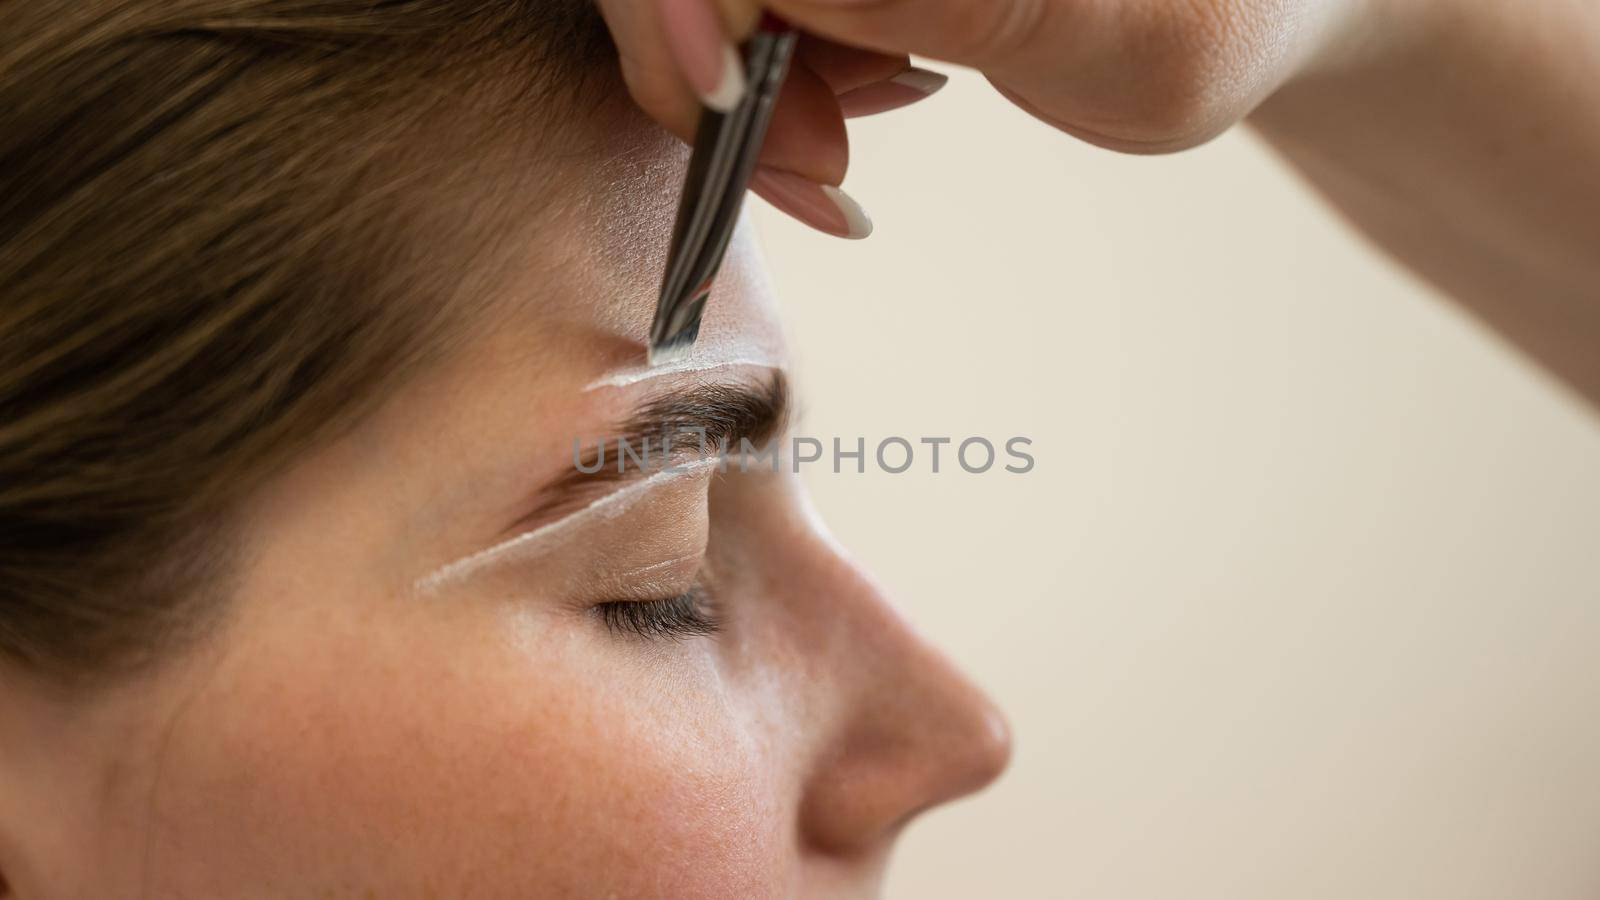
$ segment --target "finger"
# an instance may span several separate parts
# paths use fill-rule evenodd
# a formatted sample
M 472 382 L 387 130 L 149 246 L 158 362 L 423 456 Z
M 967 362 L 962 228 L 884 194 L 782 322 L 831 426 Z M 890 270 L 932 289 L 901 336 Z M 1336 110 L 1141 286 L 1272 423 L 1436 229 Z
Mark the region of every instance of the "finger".
M 822 185 L 781 170 L 761 167 L 750 181 L 750 189 L 781 211 L 810 226 L 826 233 L 849 239 L 862 239 L 871 234 L 873 227 L 871 220 L 856 201 L 838 187 Z
M 637 0 L 599 0 L 598 5 L 611 31 L 619 52 L 622 75 L 631 96 L 646 113 L 679 138 L 686 141 L 692 141 L 702 104 L 662 35 L 656 3 Z
M 807 35 L 802 38 L 797 55 L 835 91 L 845 119 L 863 117 L 902 108 L 924 99 L 943 88 L 949 77 L 929 70 L 911 66 L 908 55 L 888 54 L 852 47 Z
M 670 55 L 706 107 L 725 113 L 734 108 L 742 98 L 746 89 L 743 60 L 730 39 L 717 9 L 707 0 L 654 0 L 657 23 Z
M 637 57 L 621 56 L 621 69 L 625 84 L 634 100 L 649 116 L 682 141 L 692 142 L 703 107 L 700 102 L 686 86 L 661 75 L 659 70 L 638 62 Z
M 823 79 L 837 95 L 887 80 L 911 68 L 909 58 L 903 54 L 885 54 L 843 45 L 808 35 L 803 35 L 795 57 Z
M 866 85 L 840 95 L 837 99 L 842 113 L 847 119 L 869 116 L 902 108 L 923 100 L 943 88 L 948 81 L 948 76 L 922 68 L 911 68 L 883 81 Z
M 741 42 L 751 34 L 760 20 L 763 11 L 759 0 L 715 0 L 715 5 L 726 28 L 726 32 L 737 42 Z
M 764 165 L 789 171 L 819 183 L 836 186 L 842 183 L 848 167 L 849 155 L 848 136 L 838 102 L 828 84 L 805 64 L 793 65 L 780 93 L 760 159 Z
M 624 80 L 636 102 L 650 115 L 685 142 L 693 142 L 703 106 L 719 100 L 720 88 L 704 90 L 711 80 L 702 64 L 698 91 L 680 63 L 680 51 L 698 51 L 702 62 L 722 52 L 716 48 L 721 26 L 708 0 L 616 0 L 600 0 L 600 6 L 618 46 Z M 819 183 L 836 185 L 842 181 L 848 162 L 848 142 L 842 117 L 832 89 L 802 62 L 795 63 L 782 89 L 760 160 L 767 165 L 789 171 Z M 693 6 L 715 29 L 714 37 L 686 35 L 707 23 L 687 21 L 694 16 L 676 17 L 668 27 L 665 12 L 681 13 Z M 671 40 L 663 28 L 675 29 L 679 37 Z
M 848 167 L 848 138 L 840 108 L 827 82 L 803 63 L 794 64 L 785 83 L 762 156 L 762 164 L 749 184 L 749 188 L 781 211 L 814 228 L 839 237 L 859 239 L 871 234 L 872 223 L 860 205 L 839 188 Z
M 1074 43 L 1072 25 L 1066 21 L 1077 7 L 1100 6 L 1095 3 L 1075 3 L 1067 0 L 857 0 L 769 0 L 771 9 L 805 31 L 842 43 L 890 54 L 910 53 L 982 68 L 1012 60 L 1021 55 L 1058 52 Z
M 693 135 L 701 105 L 722 112 L 733 109 L 746 91 L 743 60 L 723 30 L 721 19 L 711 0 L 598 0 L 598 5 L 617 45 L 624 80 L 635 101 L 669 130 L 687 141 Z
M 848 237 L 864 237 L 871 224 L 858 205 L 838 189 L 848 166 L 848 139 L 839 105 L 831 85 L 802 60 L 796 60 L 783 84 L 761 156 L 762 164 L 750 187 L 782 210 L 821 231 Z M 636 102 L 650 115 L 685 142 L 693 141 L 706 96 L 719 93 L 710 86 L 706 61 L 722 54 L 716 43 L 721 37 L 720 12 L 701 0 L 597 0 L 619 49 L 624 80 Z M 716 40 L 708 40 L 703 25 L 688 8 L 692 4 L 715 21 Z M 668 23 L 667 13 L 691 12 Z M 684 55 L 700 55 L 685 66 Z

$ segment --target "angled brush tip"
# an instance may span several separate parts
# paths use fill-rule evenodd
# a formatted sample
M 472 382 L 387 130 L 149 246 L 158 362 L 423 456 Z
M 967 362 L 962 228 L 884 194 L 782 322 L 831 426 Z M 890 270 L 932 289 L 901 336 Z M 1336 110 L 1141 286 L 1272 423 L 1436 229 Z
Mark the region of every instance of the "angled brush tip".
M 670 365 L 686 358 L 692 351 L 694 343 L 694 335 L 683 336 L 679 336 L 650 346 L 647 357 L 649 366 L 653 368 Z

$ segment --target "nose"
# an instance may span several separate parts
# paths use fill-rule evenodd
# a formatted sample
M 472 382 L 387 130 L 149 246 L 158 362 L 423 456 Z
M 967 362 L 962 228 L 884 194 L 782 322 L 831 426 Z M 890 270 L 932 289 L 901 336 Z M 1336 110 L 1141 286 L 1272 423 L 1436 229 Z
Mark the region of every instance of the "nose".
M 804 788 L 801 810 L 802 835 L 811 848 L 825 853 L 848 854 L 870 851 L 892 840 L 906 822 L 926 809 L 978 790 L 995 780 L 1010 761 L 1011 739 L 1007 722 L 989 698 L 911 628 L 867 576 L 826 541 L 818 539 L 820 559 L 806 569 L 817 579 L 807 586 L 808 622 L 802 630 L 814 643 L 811 653 L 822 658 L 816 670 L 829 725 Z

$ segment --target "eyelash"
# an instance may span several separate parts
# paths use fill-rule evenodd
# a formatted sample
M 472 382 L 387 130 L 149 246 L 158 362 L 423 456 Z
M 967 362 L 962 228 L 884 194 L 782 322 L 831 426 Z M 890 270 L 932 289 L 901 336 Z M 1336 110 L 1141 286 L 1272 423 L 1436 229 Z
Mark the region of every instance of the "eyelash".
M 717 634 L 720 624 L 704 590 L 697 587 L 677 597 L 643 601 L 610 601 L 597 604 L 591 610 L 613 634 L 654 640 L 680 640 Z

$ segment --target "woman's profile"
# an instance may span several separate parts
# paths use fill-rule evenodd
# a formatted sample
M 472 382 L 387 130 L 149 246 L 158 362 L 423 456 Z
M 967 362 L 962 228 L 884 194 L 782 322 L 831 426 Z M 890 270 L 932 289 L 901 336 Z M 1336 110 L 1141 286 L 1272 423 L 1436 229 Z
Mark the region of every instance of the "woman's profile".
M 1382 251 L 1539 364 L 1580 402 L 1600 405 L 1600 8 L 1585 0 L 1533 4 L 1535 12 L 1492 0 L 0 0 L 0 898 L 832 898 L 877 896 L 896 840 L 924 812 L 992 783 L 1012 753 L 1008 723 L 827 533 L 782 448 L 821 441 L 798 434 L 790 352 L 755 239 L 735 231 L 721 273 L 686 264 L 666 291 L 697 312 L 706 285 L 716 285 L 697 330 L 691 315 L 661 343 L 685 355 L 652 367 L 647 346 L 690 154 L 818 232 L 867 237 L 873 223 L 841 186 L 851 166 L 848 120 L 920 102 L 947 80 L 911 55 L 972 69 L 970 84 L 1025 123 L 1062 140 L 1143 156 L 1194 148 L 1245 122 Z M 1084 826 L 1199 897 L 1186 864 L 1217 856 L 1231 879 L 1215 896 L 1269 896 L 1334 859 L 1378 895 L 1427 867 L 1527 881 L 1517 845 L 1459 868 L 1450 856 L 1474 855 L 1517 827 L 1528 843 L 1586 830 L 1502 814 L 1506 831 L 1476 830 L 1483 809 L 1530 809 L 1556 793 L 1540 766 L 1582 760 L 1559 728 L 1540 736 L 1558 757 L 1527 754 L 1525 731 L 1500 714 L 1527 693 L 1495 679 L 1516 667 L 1587 685 L 1542 656 L 1558 630 L 1580 657 L 1593 578 L 1571 589 L 1570 608 L 1526 633 L 1535 651 L 1480 666 L 1535 571 L 1563 564 L 1530 552 L 1505 573 L 1506 614 L 1458 647 L 1501 706 L 1397 650 L 1367 685 L 1389 692 L 1388 675 L 1410 665 L 1429 688 L 1378 716 L 1341 677 L 1372 645 L 1306 668 L 1354 724 L 1280 740 L 1294 725 L 1248 702 L 1250 723 L 1174 702 L 1168 729 L 1113 691 L 1089 702 L 1133 710 L 1128 731 L 1103 729 L 1124 766 L 1113 781 L 1145 782 L 1158 761 L 1188 758 L 1197 772 L 1243 746 L 1299 765 L 1249 782 L 1265 795 L 1305 782 L 1283 813 L 1228 832 L 1249 794 L 1167 772 L 1145 797 L 1113 791 L 1029 797 L 1030 810 L 1072 807 L 1087 795 Z M 944 121 L 970 133 L 971 155 L 923 135 L 882 156 L 919 193 L 929 218 L 893 271 L 950 280 L 951 298 L 915 305 L 886 295 L 881 311 L 836 300 L 874 344 L 838 342 L 830 360 L 900 361 L 908 346 L 955 374 L 1038 349 L 1040 375 L 1005 386 L 1030 412 L 1065 422 L 1062 328 L 1028 314 L 1072 305 L 1075 261 L 1108 246 L 1107 346 L 1150 322 L 1201 351 L 1130 396 L 1165 393 L 1235 345 L 1234 325 L 1187 289 L 1271 257 L 1297 284 L 1326 270 L 1298 256 L 1300 234 L 1196 251 L 1209 276 L 1156 252 L 1239 212 L 1207 209 L 1168 229 L 1159 198 L 1113 201 L 1108 187 L 1077 230 L 1057 231 L 1064 199 L 1037 190 L 1025 163 L 1054 157 L 1019 150 L 969 110 Z M 1261 556 L 1323 542 L 1323 556 L 1285 556 L 1279 580 L 1254 579 L 1271 606 L 1315 579 L 1329 605 L 1360 559 L 1377 560 L 1397 590 L 1457 599 L 1434 574 L 1472 552 L 1506 552 L 1445 528 L 1434 558 L 1409 544 L 1446 518 L 1490 520 L 1495 508 L 1417 491 L 1403 541 L 1379 540 L 1398 469 L 1374 461 L 1343 532 L 1248 508 L 1260 547 L 1215 524 L 1211 508 L 1172 518 L 1192 568 L 1172 567 L 1144 528 L 1214 473 L 1197 462 L 1149 486 L 1150 504 L 1100 527 L 1116 493 L 1093 494 L 1080 529 L 1127 537 L 1105 567 L 1204 580 Z M 956 565 L 983 576 L 1084 555 L 1057 538 L 1063 498 L 1032 483 L 1048 543 L 905 556 L 943 584 L 961 623 L 986 617 L 1005 635 L 1002 664 L 1042 649 L 1075 662 L 1033 595 L 947 578 Z M 1514 778 L 1475 780 L 1453 769 L 1391 797 L 1375 780 L 1346 800 L 1360 810 L 1330 845 L 1296 825 L 1357 779 L 1335 763 L 1393 739 L 1407 781 L 1464 742 L 1434 741 L 1409 724 L 1437 710 L 1475 712 L 1483 769 Z M 1272 641 L 1178 589 L 1184 617 L 1223 624 L 1169 658 L 1182 680 L 1227 653 L 1209 634 L 1266 647 L 1260 676 L 1218 665 L 1300 711 L 1281 661 L 1338 629 L 1286 617 Z M 1287 343 L 1214 383 L 1227 406 L 1241 377 L 1271 383 L 1250 441 L 1357 395 L 1309 394 L 1280 377 L 1296 356 Z M 1097 729 L 1057 688 L 1083 668 L 1014 665 L 1068 742 Z M 1059 815 L 1032 824 L 1008 808 L 992 844 L 1058 872 Z M 971 473 L 966 451 L 986 448 L 983 471 L 1032 439 L 886 438 Z M 1162 266 L 1154 297 L 1193 315 L 1119 314 L 1129 270 Z M 1185 454 L 1187 409 L 1169 441 L 1132 428 L 1104 441 L 1105 456 Z M 1325 470 L 1232 463 L 1259 493 Z M 1466 844 L 1404 825 L 1469 810 Z M 1562 527 L 1542 512 L 1502 517 L 1532 546 Z M 1116 680 L 1158 644 L 1102 642 Z M 894 316 L 924 314 L 960 341 L 914 340 Z M 1051 288 L 998 316 L 984 304 L 1030 280 Z M 1382 391 L 1434 360 L 1405 341 Z M 1279 865 L 1284 880 L 1258 877 L 1281 835 L 1310 847 Z M 977 242 L 1005 247 L 1007 262 L 962 272 Z M 1361 360 L 1309 368 L 1301 387 L 1338 380 Z M 1510 458 L 1482 457 L 1484 478 L 1518 485 Z M 1382 602 L 1350 634 L 1385 633 L 1395 617 Z M 1164 816 L 1183 849 L 1147 842 L 1144 829 Z M 962 518 L 931 492 L 909 514 Z M 1591 885 L 1580 841 L 1552 840 Z M 1551 469 L 1546 507 L 1578 505 Z M 1098 214 L 1117 203 L 1122 237 L 1100 235 Z M 737 204 L 705 203 L 718 226 L 736 222 Z M 1036 257 L 1035 275 L 1010 278 L 1010 260 Z M 1188 326 L 1219 321 L 1213 340 L 1191 340 Z M 1408 607 L 1421 638 L 1439 617 Z M 1198 206 L 1228 206 L 1233 181 Z
M 687 465 L 680 477 L 573 479 L 572 440 L 696 422 L 724 441 L 776 437 L 788 402 L 781 335 L 745 239 L 738 242 L 692 372 L 615 379 L 641 358 L 683 150 L 626 101 L 603 24 L 586 2 L 299 2 L 295 0 L 0 3 L 0 532 L 0 897 L 855 897 L 873 889 L 895 835 L 915 813 L 991 781 L 1008 757 L 1006 730 L 988 701 L 913 634 L 812 520 L 790 473 L 719 474 Z M 609 515 L 580 513 L 626 491 Z

